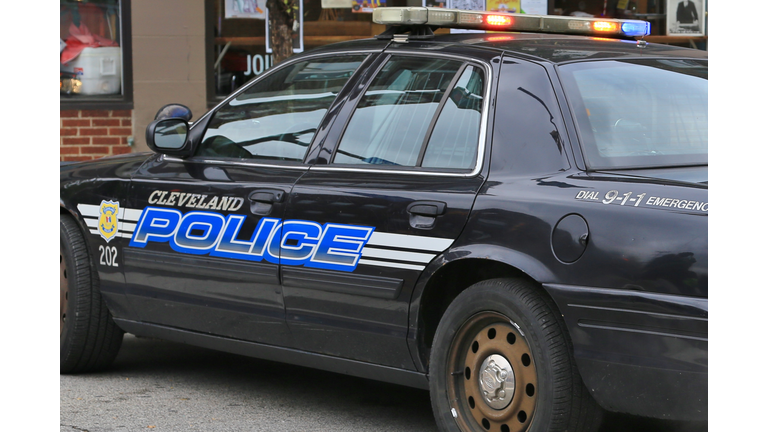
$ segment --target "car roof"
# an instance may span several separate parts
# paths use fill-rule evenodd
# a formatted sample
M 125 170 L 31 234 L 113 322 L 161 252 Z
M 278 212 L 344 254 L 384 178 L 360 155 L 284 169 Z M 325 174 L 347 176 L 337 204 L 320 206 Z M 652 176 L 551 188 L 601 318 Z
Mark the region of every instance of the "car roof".
M 524 55 L 531 56 L 554 63 L 558 63 L 586 59 L 653 57 L 707 59 L 707 52 L 700 50 L 653 43 L 648 43 L 643 47 L 634 40 L 625 40 L 595 37 L 553 34 L 517 33 L 508 33 L 465 34 L 447 35 L 436 37 L 435 41 L 471 45 L 497 49 Z
M 417 41 L 420 42 L 442 44 L 457 47 L 474 47 L 504 51 L 553 63 L 561 63 L 579 60 L 629 58 L 670 58 L 707 59 L 708 55 L 706 51 L 654 43 L 647 43 L 643 47 L 634 40 L 624 40 L 584 36 L 510 32 L 497 32 L 493 33 L 438 34 L 432 39 Z M 346 50 L 383 48 L 390 40 L 365 39 L 324 46 L 321 50 Z

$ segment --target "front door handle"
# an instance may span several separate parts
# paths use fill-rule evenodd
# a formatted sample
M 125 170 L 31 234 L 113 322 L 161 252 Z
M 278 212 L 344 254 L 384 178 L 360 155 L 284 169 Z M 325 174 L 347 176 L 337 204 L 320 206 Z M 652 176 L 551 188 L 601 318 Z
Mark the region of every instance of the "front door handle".
M 275 203 L 282 202 L 285 193 L 283 190 L 269 189 L 265 189 L 261 190 L 255 190 L 250 193 L 249 198 L 252 202 L 267 203 L 271 204 Z
M 278 189 L 260 189 L 252 191 L 249 195 L 250 205 L 250 209 L 253 214 L 260 215 L 268 215 L 271 211 L 273 204 L 282 202 L 285 195 L 285 191 Z

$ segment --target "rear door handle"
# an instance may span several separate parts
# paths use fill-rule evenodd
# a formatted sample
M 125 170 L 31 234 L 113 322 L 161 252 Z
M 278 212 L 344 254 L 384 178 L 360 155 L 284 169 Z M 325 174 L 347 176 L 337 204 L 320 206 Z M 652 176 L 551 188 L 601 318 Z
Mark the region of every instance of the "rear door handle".
M 408 205 L 407 210 L 410 214 L 420 216 L 432 217 L 436 217 L 445 213 L 446 207 L 446 203 L 442 202 L 432 201 L 416 201 Z
M 418 229 L 432 229 L 435 225 L 438 216 L 444 214 L 446 210 L 446 203 L 434 201 L 415 201 L 408 205 L 406 209 L 409 214 L 409 222 L 411 227 Z
M 272 211 L 273 204 L 282 202 L 285 195 L 285 191 L 278 189 L 260 189 L 252 191 L 249 195 L 250 205 L 250 210 L 253 214 L 260 215 L 267 215 Z

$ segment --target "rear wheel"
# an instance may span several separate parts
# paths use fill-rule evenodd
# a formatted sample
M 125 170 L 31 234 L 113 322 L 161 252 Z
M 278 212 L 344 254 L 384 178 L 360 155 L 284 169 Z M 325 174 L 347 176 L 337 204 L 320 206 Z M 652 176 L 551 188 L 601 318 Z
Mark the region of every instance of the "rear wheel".
M 100 294 L 98 286 L 98 275 L 91 263 L 83 236 L 73 219 L 65 215 L 60 215 L 60 373 L 74 373 L 96 371 L 109 366 L 117 355 L 122 341 L 123 333 L 114 322 Z
M 498 279 L 478 283 L 460 294 L 447 309 L 437 329 L 430 362 L 430 388 L 433 408 L 438 425 L 442 431 L 482 432 L 487 431 L 503 432 L 592 431 L 599 427 L 602 411 L 591 398 L 583 384 L 574 364 L 564 324 L 548 298 L 539 295 L 535 286 L 527 281 L 514 279 Z

